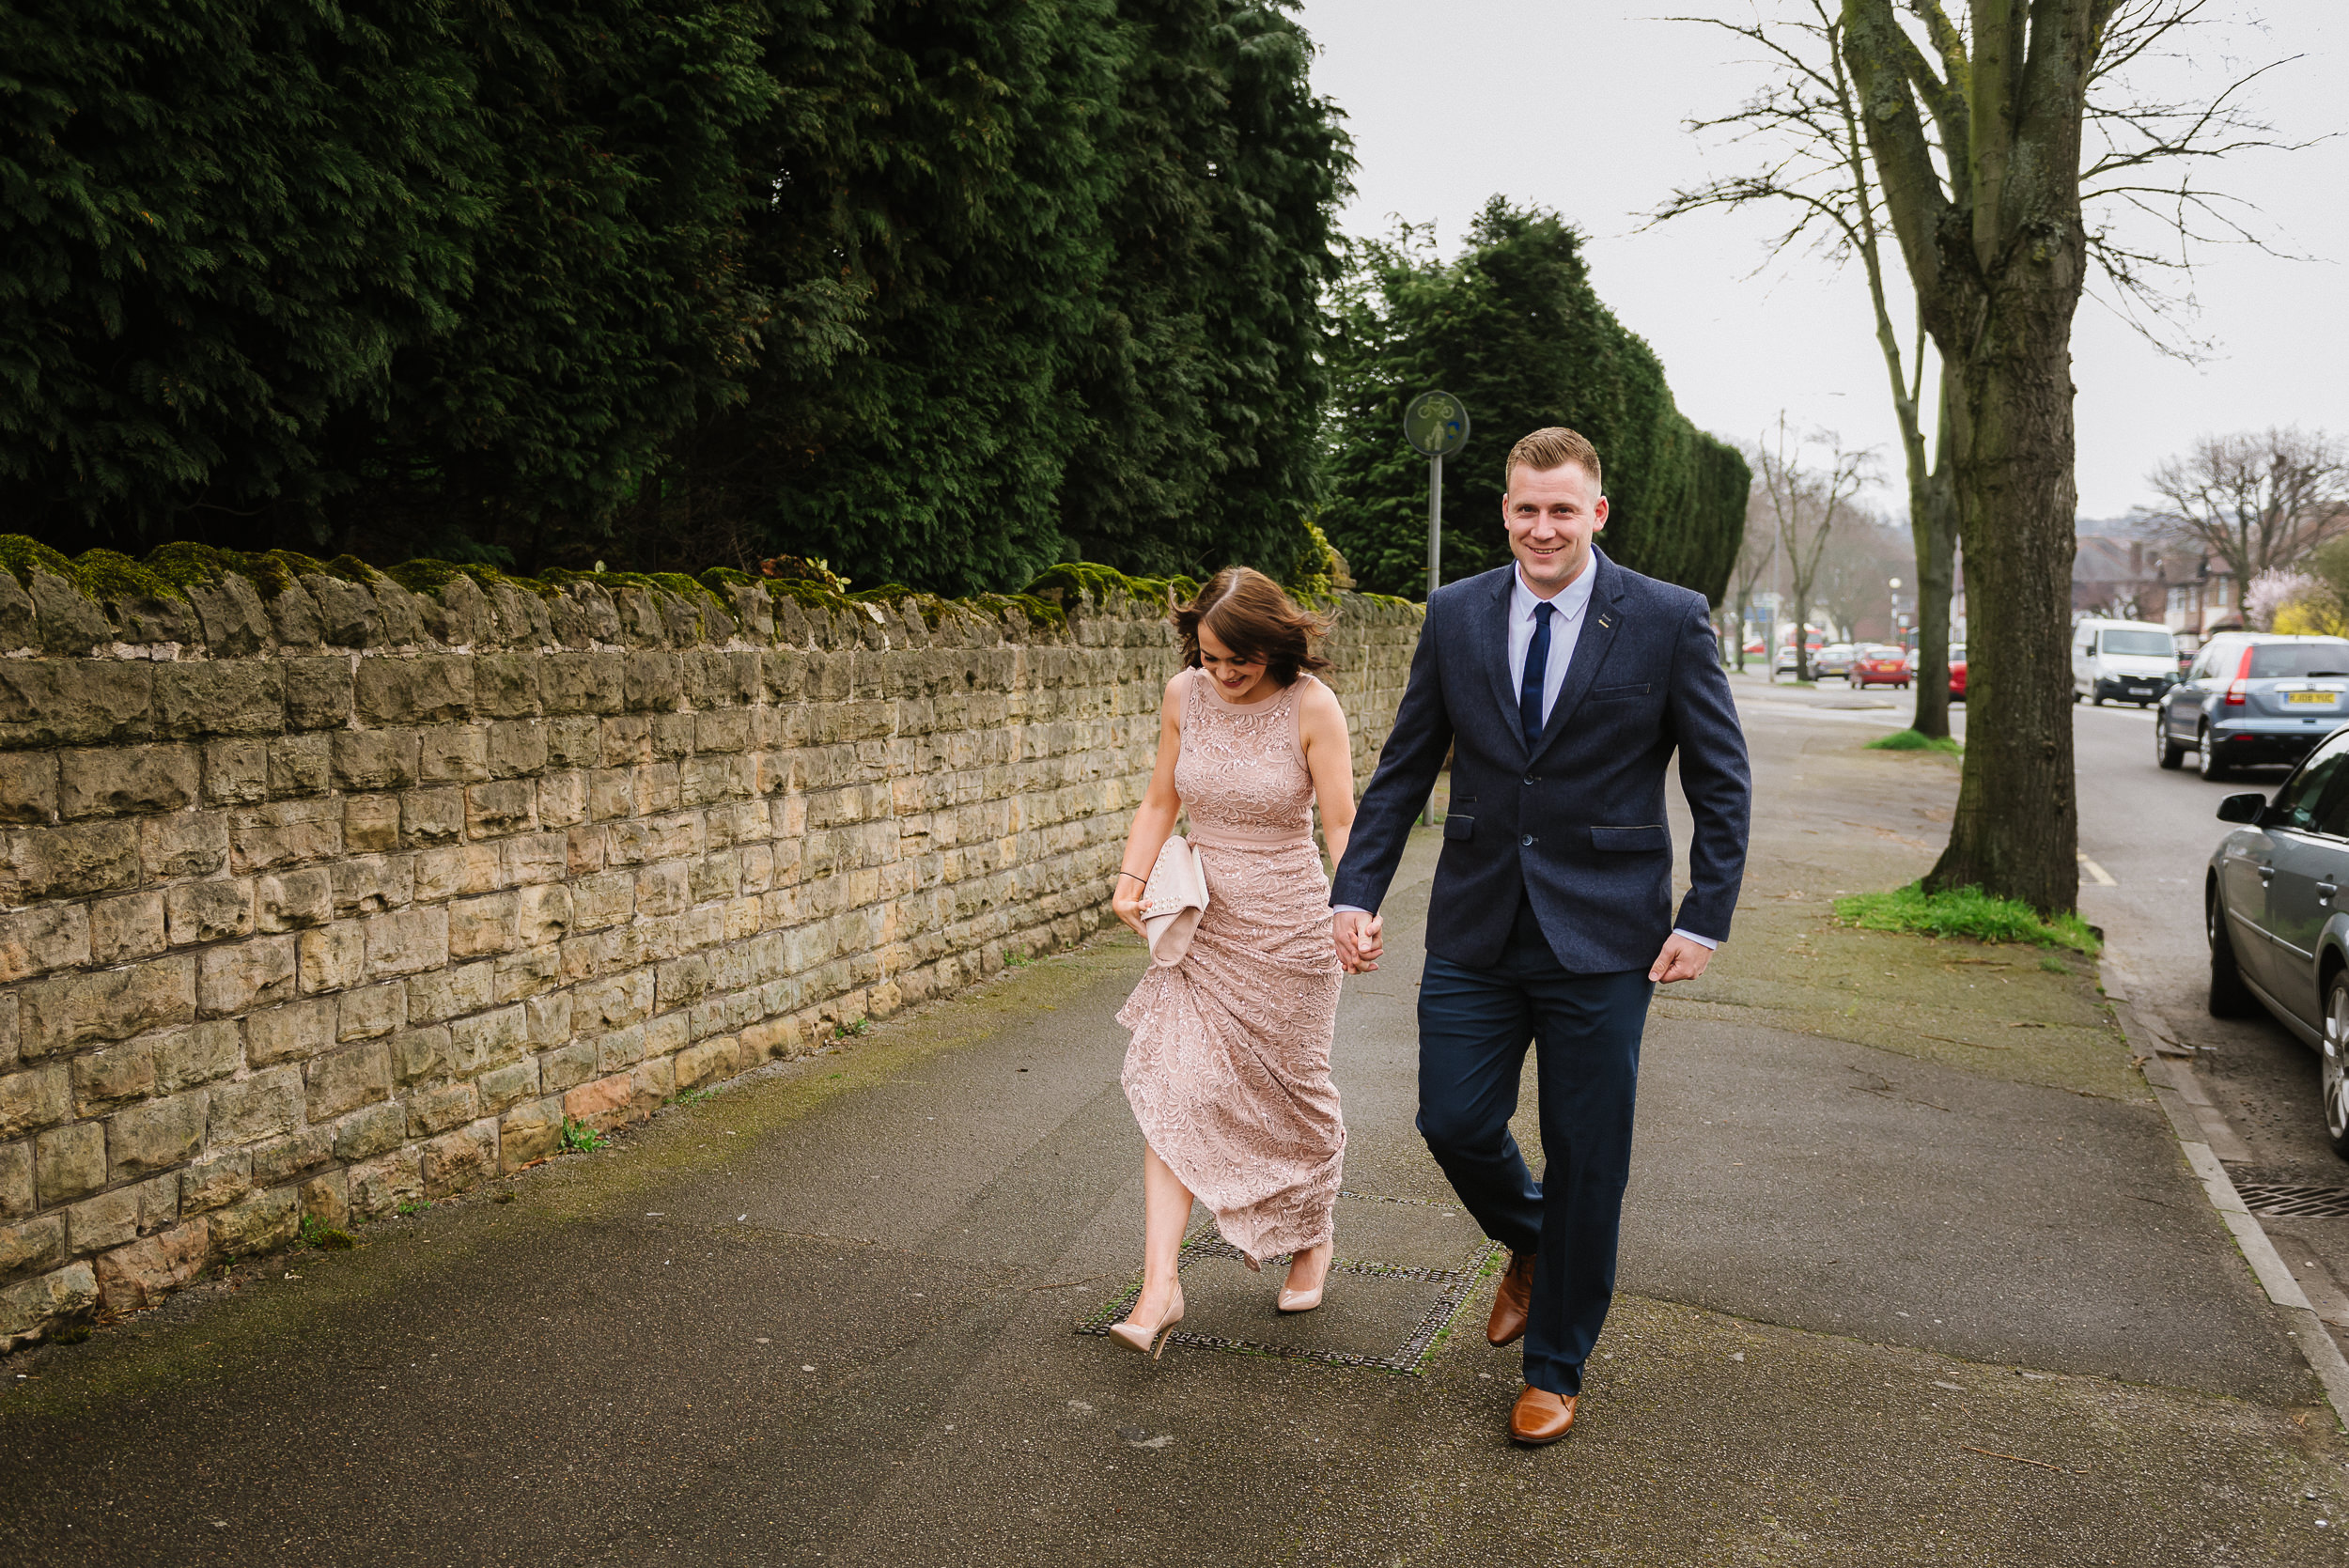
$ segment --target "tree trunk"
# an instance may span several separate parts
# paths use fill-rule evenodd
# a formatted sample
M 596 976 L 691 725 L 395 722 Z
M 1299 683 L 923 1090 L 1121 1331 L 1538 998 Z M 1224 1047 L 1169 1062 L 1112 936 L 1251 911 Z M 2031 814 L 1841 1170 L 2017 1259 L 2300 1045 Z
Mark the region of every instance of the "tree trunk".
M 1797 654 L 1796 673 L 1798 683 L 1812 680 L 1807 643 L 1808 613 L 1811 607 L 1807 589 L 1797 591 L 1795 602 L 1795 650 Z
M 1941 398 L 1936 466 L 1928 473 L 1919 463 L 1910 470 L 1910 509 L 1918 596 L 1918 646 L 1913 728 L 1931 738 L 1950 737 L 1949 662 L 1957 532 L 1956 504 L 1950 466 L 1952 390 L 1945 373 Z
M 2081 252 L 2058 241 L 2032 257 L 2013 257 L 2004 286 L 1988 291 L 1977 351 L 1955 369 L 1953 489 L 1968 573 L 1968 707 L 1981 721 L 1970 724 L 1951 840 L 1925 882 L 1928 892 L 1976 886 L 2050 914 L 2076 908 L 2077 824 L 2068 648 L 2071 568 L 2076 546 L 2075 427 L 2068 338 Z

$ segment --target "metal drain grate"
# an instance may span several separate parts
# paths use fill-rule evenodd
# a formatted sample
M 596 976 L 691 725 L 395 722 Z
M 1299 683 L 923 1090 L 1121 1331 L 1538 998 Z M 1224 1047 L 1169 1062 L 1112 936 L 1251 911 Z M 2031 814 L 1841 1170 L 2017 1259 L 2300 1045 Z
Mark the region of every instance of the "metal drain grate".
M 1318 1362 L 1326 1365 L 1421 1374 L 1438 1341 L 1457 1315 L 1479 1279 L 1499 1267 L 1502 1248 L 1480 1235 L 1458 1269 L 1333 1258 L 1330 1271 L 1441 1285 L 1441 1292 L 1393 1352 L 1384 1356 L 1266 1343 L 1176 1328 L 1169 1343 L 1244 1354 Z M 1203 1258 L 1238 1259 L 1243 1255 L 1221 1237 L 1211 1219 L 1184 1242 L 1176 1269 Z M 1127 1291 L 1075 1327 L 1080 1335 L 1107 1335 L 1110 1325 L 1124 1319 L 1141 1292 L 1138 1277 Z M 1436 1208 L 1456 1214 L 1456 1205 L 1342 1190 L 1338 1196 L 1357 1201 Z M 1288 1259 L 1283 1256 L 1260 1260 L 1268 1272 L 1279 1269 Z
M 2236 1180 L 2236 1190 L 2247 1207 L 2253 1215 L 2304 1218 L 2349 1218 L 2349 1187 L 2271 1181 Z

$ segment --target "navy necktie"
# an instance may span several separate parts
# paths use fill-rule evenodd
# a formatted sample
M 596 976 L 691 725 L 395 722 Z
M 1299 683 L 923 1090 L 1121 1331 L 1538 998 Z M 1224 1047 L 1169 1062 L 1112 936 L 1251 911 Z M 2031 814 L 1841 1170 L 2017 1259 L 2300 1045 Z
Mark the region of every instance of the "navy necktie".
M 1543 691 L 1550 645 L 1550 621 L 1555 607 L 1544 600 L 1534 608 L 1534 629 L 1527 651 L 1520 693 L 1520 722 L 1529 756 L 1538 743 L 1543 727 Z

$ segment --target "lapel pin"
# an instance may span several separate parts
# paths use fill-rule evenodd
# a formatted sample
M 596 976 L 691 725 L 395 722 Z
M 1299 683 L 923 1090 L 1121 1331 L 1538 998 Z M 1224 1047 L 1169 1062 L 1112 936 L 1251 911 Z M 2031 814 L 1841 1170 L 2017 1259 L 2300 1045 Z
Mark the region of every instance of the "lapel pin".
M 1598 617 L 1598 621 L 1602 629 L 1611 629 L 1612 620 L 1603 612 Z

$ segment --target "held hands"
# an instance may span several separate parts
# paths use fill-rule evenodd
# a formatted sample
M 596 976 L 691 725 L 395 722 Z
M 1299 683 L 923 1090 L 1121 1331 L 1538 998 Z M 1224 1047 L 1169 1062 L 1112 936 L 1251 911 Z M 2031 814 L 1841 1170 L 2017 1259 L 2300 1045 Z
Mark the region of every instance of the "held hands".
M 1383 951 L 1383 921 L 1381 916 L 1353 910 L 1336 911 L 1332 917 L 1332 936 L 1342 968 L 1348 973 L 1359 973 L 1377 970 Z
M 1668 939 L 1648 975 L 1652 983 L 1668 984 L 1701 976 L 1709 962 L 1713 950 L 1675 933 Z

